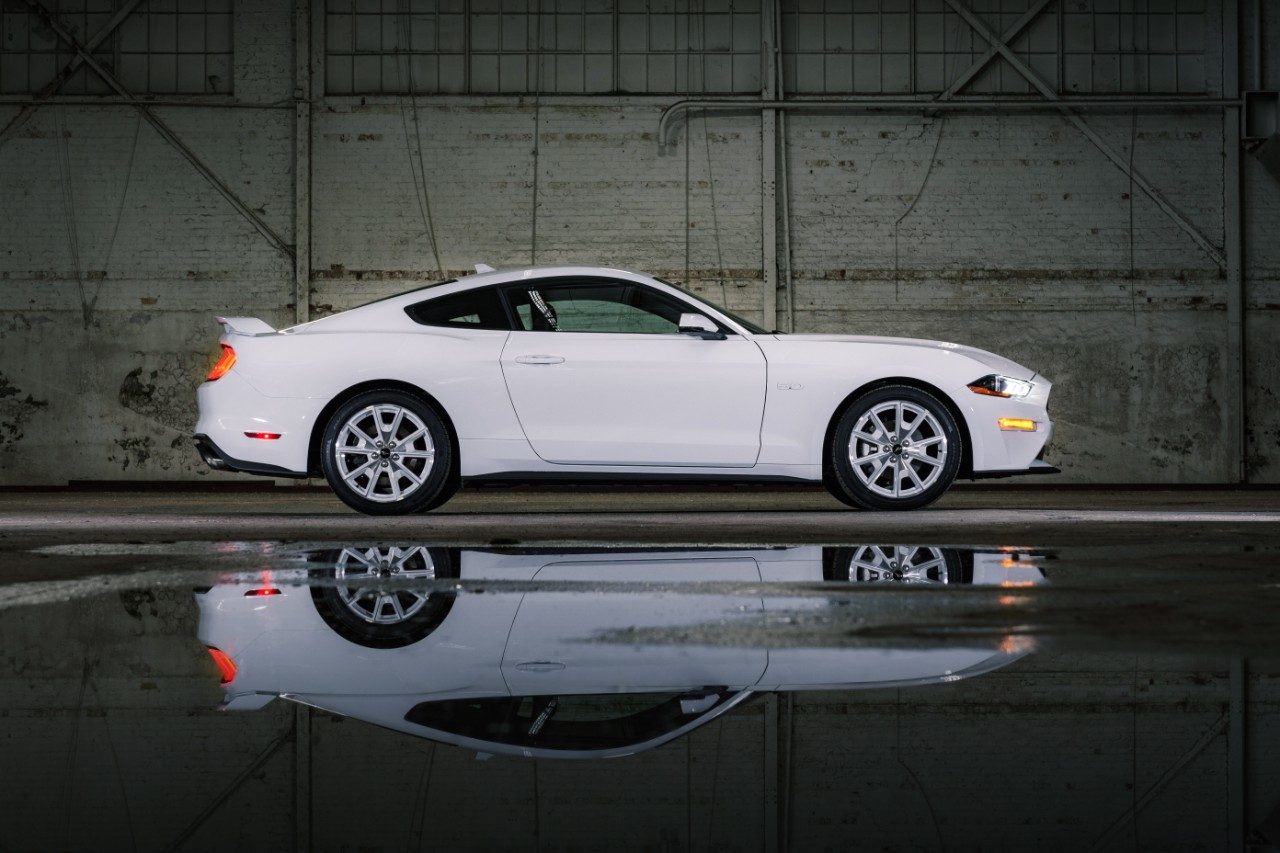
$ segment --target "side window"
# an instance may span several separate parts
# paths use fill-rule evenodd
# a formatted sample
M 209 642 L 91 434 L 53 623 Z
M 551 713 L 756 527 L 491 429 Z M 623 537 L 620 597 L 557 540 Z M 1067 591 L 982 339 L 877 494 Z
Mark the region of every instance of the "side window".
M 422 325 L 477 329 L 510 330 L 510 323 L 496 287 L 483 287 L 431 299 L 406 307 L 406 312 L 416 322 Z
M 508 288 L 505 292 L 519 320 L 521 331 L 544 331 L 643 334 L 677 334 L 680 313 L 692 310 L 681 303 L 646 288 L 623 282 L 563 282 L 535 280 Z
M 683 726 L 714 710 L 737 694 L 732 691 L 711 689 L 678 694 L 609 694 L 439 700 L 417 704 L 405 714 L 406 722 L 489 742 L 555 750 L 600 750 L 629 746 L 651 740 Z

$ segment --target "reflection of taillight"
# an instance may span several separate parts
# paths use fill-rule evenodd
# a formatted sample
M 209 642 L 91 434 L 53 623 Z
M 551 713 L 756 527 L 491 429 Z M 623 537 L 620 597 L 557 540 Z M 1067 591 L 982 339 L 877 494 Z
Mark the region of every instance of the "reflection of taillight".
M 219 670 L 221 674 L 221 684 L 224 685 L 231 683 L 236 676 L 237 668 L 234 662 L 222 651 L 214 647 L 208 647 L 208 651 Z
M 228 344 L 222 343 L 220 345 L 222 349 L 222 355 L 207 376 L 207 381 L 214 381 L 220 378 L 230 371 L 237 359 L 234 349 Z
M 282 594 L 279 588 L 266 587 L 249 590 L 245 594 L 246 597 L 261 596 L 273 596 Z

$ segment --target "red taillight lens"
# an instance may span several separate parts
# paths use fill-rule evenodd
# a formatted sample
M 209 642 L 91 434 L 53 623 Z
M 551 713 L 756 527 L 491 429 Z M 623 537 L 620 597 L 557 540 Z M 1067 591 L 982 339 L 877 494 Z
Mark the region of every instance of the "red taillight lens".
M 270 440 L 275 440 L 281 438 L 282 434 L 278 433 L 262 432 L 255 432 L 245 431 L 245 436 L 253 439 Z
M 248 597 L 273 596 L 283 594 L 279 588 L 267 587 L 262 588 L 258 588 L 247 591 L 244 596 Z
M 207 381 L 214 381 L 220 378 L 230 371 L 233 366 L 236 362 L 236 354 L 234 350 L 230 345 L 224 343 L 220 345 L 222 349 L 222 355 L 207 376 Z
M 234 662 L 222 651 L 214 647 L 208 647 L 208 652 L 217 666 L 221 674 L 221 684 L 224 685 L 231 683 L 236 676 L 237 668 Z

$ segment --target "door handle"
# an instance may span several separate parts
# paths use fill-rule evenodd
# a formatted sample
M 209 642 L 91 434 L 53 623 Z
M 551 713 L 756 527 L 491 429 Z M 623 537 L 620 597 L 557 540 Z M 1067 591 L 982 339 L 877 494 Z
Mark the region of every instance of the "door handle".
M 550 365 L 563 363 L 565 360 L 563 357 L 551 355 L 523 355 L 515 358 L 515 361 L 522 364 L 543 365 Z
M 530 662 L 522 662 L 515 665 L 515 669 L 519 671 L 540 673 L 545 672 L 555 672 L 564 670 L 566 667 L 564 663 L 556 661 L 534 661 Z

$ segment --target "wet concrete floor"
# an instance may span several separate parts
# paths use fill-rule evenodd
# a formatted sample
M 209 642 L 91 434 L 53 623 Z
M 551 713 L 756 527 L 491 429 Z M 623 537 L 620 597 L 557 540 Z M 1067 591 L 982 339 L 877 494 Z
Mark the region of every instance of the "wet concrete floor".
M 401 519 L 363 519 L 316 490 L 249 491 L 0 493 L 0 761 L 6 786 L 0 826 L 4 849 L 502 849 L 1267 850 L 1280 836 L 1280 491 L 960 489 L 931 510 L 899 515 L 851 512 L 810 490 L 474 490 L 437 513 Z

